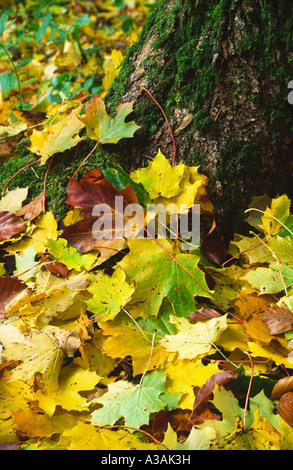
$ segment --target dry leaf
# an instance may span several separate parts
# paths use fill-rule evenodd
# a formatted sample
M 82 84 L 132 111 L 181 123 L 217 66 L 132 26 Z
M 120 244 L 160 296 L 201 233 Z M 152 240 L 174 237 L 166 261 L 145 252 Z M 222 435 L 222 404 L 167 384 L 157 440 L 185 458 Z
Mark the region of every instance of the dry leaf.
M 289 392 L 282 395 L 282 396 L 279 403 L 277 407 L 277 409 L 283 419 L 291 426 L 293 426 L 293 392 Z
M 207 309 L 202 309 L 192 313 L 188 318 L 189 321 L 203 321 L 211 319 L 211 318 L 220 317 L 221 315 L 220 313 L 213 309 L 211 309 L 205 308 Z
M 30 220 L 30 221 L 34 219 L 43 212 L 45 211 L 45 195 L 43 191 L 42 193 L 38 195 L 35 199 L 26 205 L 15 213 L 16 216 L 24 216 L 25 221 L 26 220 Z
M 279 398 L 284 394 L 293 391 L 293 376 L 291 376 L 280 379 L 274 387 L 272 391 L 271 395 L 273 399 Z
M 283 302 L 281 308 L 276 305 L 272 304 L 266 311 L 262 318 L 262 319 L 267 325 L 270 331 L 271 335 L 275 335 L 283 333 L 292 329 L 293 327 L 293 314 L 287 307 Z
M 0 240 L 9 240 L 15 235 L 25 230 L 26 228 L 26 224 L 18 217 L 14 214 L 11 213 L 7 211 L 0 211 Z

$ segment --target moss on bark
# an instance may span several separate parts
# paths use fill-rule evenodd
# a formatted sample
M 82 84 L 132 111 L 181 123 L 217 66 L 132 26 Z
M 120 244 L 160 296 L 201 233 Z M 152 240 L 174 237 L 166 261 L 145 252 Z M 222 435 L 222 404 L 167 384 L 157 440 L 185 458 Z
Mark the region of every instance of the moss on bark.
M 253 196 L 266 192 L 272 196 L 285 191 L 292 198 L 293 107 L 287 102 L 288 82 L 292 80 L 293 40 L 293 3 L 286 0 L 163 0 L 147 20 L 138 41 L 130 48 L 123 62 L 121 70 L 106 97 L 108 112 L 113 115 L 121 102 L 134 101 L 134 111 L 131 117 L 142 127 L 132 139 L 125 139 L 116 145 L 100 147 L 87 164 L 87 168 L 107 166 L 114 159 L 123 165 L 126 171 L 141 166 L 146 159 L 154 156 L 159 149 L 172 160 L 173 146 L 168 128 L 160 110 L 142 89 L 141 84 L 147 87 L 164 109 L 173 129 L 177 130 L 186 116 L 192 116 L 190 124 L 176 136 L 177 161 L 183 160 L 190 165 L 201 165 L 201 169 L 209 178 L 209 191 L 217 211 L 218 222 L 228 236 L 238 229 L 245 209 Z M 64 215 L 67 181 L 94 144 L 89 140 L 54 159 L 48 176 L 47 205 L 56 211 L 59 218 Z M 35 166 L 18 175 L 8 187 L 31 185 L 31 198 L 41 192 L 45 168 Z M 0 176 L 0 190 L 11 175 L 36 157 L 24 152 L 1 167 Z
M 119 74 L 106 98 L 111 113 L 120 101 L 135 100 L 134 117 L 142 128 L 136 135 L 132 150 L 128 147 L 124 155 L 122 146 L 120 154 L 125 166 L 134 167 L 141 162 L 141 157 L 153 157 L 159 148 L 171 159 L 173 154 L 172 143 L 169 132 L 159 109 L 139 88 L 139 82 L 148 88 L 163 107 L 174 130 L 187 114 L 192 114 L 191 124 L 176 137 L 178 160 L 182 159 L 189 164 L 200 164 L 203 172 L 210 178 L 210 193 L 216 207 L 219 223 L 228 236 L 238 229 L 245 209 L 253 196 L 266 192 L 272 196 L 285 191 L 292 198 L 292 141 L 293 107 L 287 103 L 288 83 L 292 77 L 293 43 L 292 27 L 293 21 L 293 4 L 284 0 L 275 1 L 270 0 L 163 0 L 159 7 L 147 21 L 139 40 L 129 51 Z

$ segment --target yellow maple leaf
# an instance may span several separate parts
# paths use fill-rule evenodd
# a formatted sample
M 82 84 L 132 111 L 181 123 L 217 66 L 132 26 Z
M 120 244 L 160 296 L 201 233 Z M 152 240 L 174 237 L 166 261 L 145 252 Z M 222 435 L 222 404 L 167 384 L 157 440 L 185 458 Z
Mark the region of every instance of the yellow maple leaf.
M 114 430 L 98 428 L 90 424 L 86 424 L 80 421 L 79 424 L 72 429 L 65 430 L 62 436 L 67 437 L 71 440 L 68 450 L 107 450 L 111 451 L 120 450 L 128 450 L 126 451 L 147 449 L 152 450 L 159 449 L 164 447 L 157 445 L 144 443 L 135 436 L 125 430 Z
M 165 157 L 160 150 L 159 150 L 156 156 L 147 168 L 138 169 L 131 173 L 130 176 L 136 183 L 142 183 L 149 194 L 151 199 L 153 200 L 159 197 L 171 198 L 178 195 L 182 190 L 180 184 L 184 176 L 185 166 L 182 162 L 178 165 L 172 167 L 170 163 Z
M 265 417 L 260 419 L 258 413 L 258 408 L 254 414 L 254 423 L 248 428 L 244 427 L 243 423 L 240 417 L 237 417 L 234 431 L 223 439 L 221 439 L 219 444 L 216 444 L 211 447 L 212 450 L 281 450 L 281 433 L 269 423 L 267 421 Z
M 203 365 L 201 360 L 190 361 L 188 360 L 179 360 L 175 363 L 168 361 L 164 366 L 164 370 L 167 374 L 166 387 L 167 391 L 171 393 L 180 392 L 182 395 L 179 405 L 182 409 L 192 409 L 194 404 L 195 397 L 193 387 L 200 387 L 205 384 L 208 379 L 215 373 L 219 372 L 218 363 L 210 363 L 206 365 Z
M 49 157 L 59 152 L 62 152 L 74 146 L 84 138 L 79 136 L 80 131 L 85 125 L 79 120 L 77 116 L 81 108 L 81 104 L 80 107 L 73 111 L 65 118 L 53 125 L 48 125 L 43 131 L 34 130 L 30 138 L 31 140 L 31 145 L 29 149 L 31 152 L 41 156 L 41 164 L 44 165 Z
M 291 202 L 288 197 L 288 196 L 284 194 L 280 197 L 272 200 L 271 207 L 267 207 L 264 214 L 262 218 L 262 223 L 259 227 L 267 233 L 273 236 L 277 235 L 281 230 L 284 226 L 279 222 L 285 223 L 290 214 L 290 210 Z
M 96 374 L 96 372 L 88 370 L 84 370 L 79 367 L 68 367 L 62 369 L 60 373 L 58 385 L 58 389 L 57 393 L 43 394 L 39 389 L 36 393 L 36 398 L 38 399 L 40 407 L 50 416 L 54 414 L 56 406 L 60 406 L 64 409 L 69 410 L 82 411 L 86 411 L 87 398 L 79 393 L 81 392 L 92 391 L 102 378 Z
M 174 316 L 170 316 L 170 321 L 175 324 L 175 325 L 179 333 L 172 335 L 166 335 L 160 342 L 168 352 L 178 352 L 179 359 L 192 359 L 209 353 L 215 343 L 221 334 L 227 327 L 226 315 L 219 317 L 213 318 L 204 322 L 197 322 L 196 324 L 192 324 L 185 318 L 178 318 Z

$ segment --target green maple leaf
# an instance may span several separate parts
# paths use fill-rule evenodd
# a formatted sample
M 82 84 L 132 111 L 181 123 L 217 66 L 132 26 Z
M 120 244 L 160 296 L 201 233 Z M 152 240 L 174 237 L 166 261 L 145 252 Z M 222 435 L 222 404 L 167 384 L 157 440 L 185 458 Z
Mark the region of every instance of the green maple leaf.
M 77 252 L 76 248 L 67 246 L 67 240 L 60 238 L 56 240 L 48 239 L 48 252 L 57 260 L 61 263 L 65 264 L 69 270 L 74 269 L 80 272 L 83 268 L 87 270 L 93 265 L 96 260 L 96 256 L 91 254 L 82 254 Z
M 15 271 L 19 278 L 25 282 L 31 278 L 40 270 L 40 266 L 35 266 L 37 262 L 35 261 L 36 253 L 32 245 L 30 245 L 27 249 L 23 250 L 22 255 L 17 254 L 15 255 L 16 271 Z M 20 276 L 21 272 L 23 274 Z
M 160 240 L 161 246 L 149 239 L 135 239 L 133 240 L 128 240 L 130 251 L 119 264 L 126 273 L 128 281 L 135 281 L 136 285 L 136 289 L 131 300 L 131 304 L 139 303 L 140 316 L 145 317 L 152 315 L 157 315 L 163 300 L 166 296 L 171 303 L 177 316 L 182 316 L 187 317 L 194 311 L 195 307 L 194 296 L 211 297 L 205 279 L 205 274 L 198 268 L 199 256 L 192 254 L 181 254 L 177 249 L 173 250 L 172 245 L 166 240 Z M 162 246 L 163 246 L 169 251 L 167 253 Z
M 133 121 L 125 123 L 125 119 L 132 111 L 133 107 L 133 103 L 128 103 L 120 104 L 117 109 L 117 115 L 112 119 L 107 113 L 104 101 L 96 95 L 91 102 L 86 107 L 86 112 L 84 116 L 79 116 L 79 120 L 85 124 L 88 136 L 92 139 L 100 142 L 101 143 L 116 143 L 123 138 L 130 138 L 139 127 Z
M 280 292 L 284 290 L 284 283 L 287 288 L 293 286 L 293 270 L 291 267 L 284 265 L 279 266 L 277 263 L 271 263 L 270 267 L 260 267 L 255 269 L 246 274 L 243 278 L 248 281 L 251 286 L 259 290 L 261 294 L 275 294 Z
M 108 392 L 102 396 L 92 401 L 103 405 L 103 407 L 93 412 L 91 423 L 98 426 L 111 425 L 115 424 L 120 418 L 125 418 L 125 425 L 139 429 L 143 425 L 149 423 L 150 414 L 165 409 L 169 410 L 174 408 L 178 405 L 180 398 L 179 394 L 168 393 L 165 389 L 165 382 L 166 376 L 164 372 L 160 371 L 155 371 L 146 375 L 140 384 L 134 385 L 128 382 L 122 381 L 108 384 Z

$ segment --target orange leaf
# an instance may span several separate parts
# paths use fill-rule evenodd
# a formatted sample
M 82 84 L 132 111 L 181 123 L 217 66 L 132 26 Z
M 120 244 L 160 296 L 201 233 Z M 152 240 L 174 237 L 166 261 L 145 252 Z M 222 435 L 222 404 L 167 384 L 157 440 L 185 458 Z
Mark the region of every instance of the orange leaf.
M 293 426 L 293 392 L 288 392 L 282 396 L 279 403 L 277 407 L 277 409 L 283 419 L 291 426 Z

